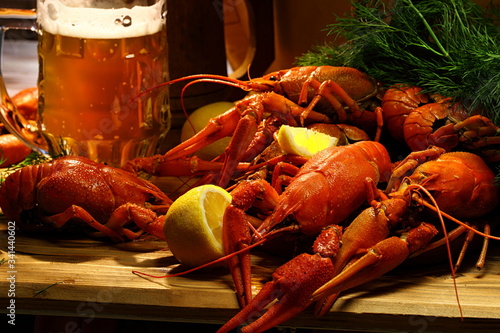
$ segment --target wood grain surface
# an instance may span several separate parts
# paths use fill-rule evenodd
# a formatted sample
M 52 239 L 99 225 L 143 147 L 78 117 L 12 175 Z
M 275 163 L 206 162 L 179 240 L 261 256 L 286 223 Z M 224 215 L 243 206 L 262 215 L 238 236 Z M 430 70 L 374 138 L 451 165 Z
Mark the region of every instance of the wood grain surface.
M 167 278 L 143 277 L 132 272 L 138 271 L 154 275 L 163 275 L 184 270 L 161 241 L 150 239 L 120 244 L 112 244 L 83 236 L 53 235 L 29 235 L 16 231 L 13 267 L 9 266 L 7 222 L 3 217 L 2 223 L 0 260 L 6 259 L 0 267 L 0 312 L 5 312 L 11 298 L 15 299 L 16 313 L 115 318 L 137 318 L 148 320 L 212 323 L 223 323 L 238 311 L 230 276 L 225 267 L 207 269 L 182 276 Z M 456 279 L 460 303 L 465 320 L 461 320 L 453 285 L 446 263 L 426 266 L 419 265 L 400 268 L 385 276 L 341 296 L 328 315 L 316 319 L 311 308 L 285 324 L 297 327 L 326 329 L 359 329 L 383 331 L 417 331 L 424 326 L 427 331 L 464 331 L 480 329 L 484 332 L 497 331 L 500 326 L 500 245 L 492 241 L 486 266 L 479 272 L 474 266 L 474 255 L 467 259 Z M 272 272 L 284 259 L 256 252 L 253 259 L 253 285 L 256 293 Z M 7 297 L 11 286 L 7 277 L 15 275 L 15 297 Z

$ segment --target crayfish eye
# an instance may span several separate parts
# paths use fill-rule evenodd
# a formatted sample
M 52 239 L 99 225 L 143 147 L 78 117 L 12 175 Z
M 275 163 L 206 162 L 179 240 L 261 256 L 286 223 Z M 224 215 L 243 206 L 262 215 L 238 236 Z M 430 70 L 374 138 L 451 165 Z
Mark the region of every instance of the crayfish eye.
M 272 76 L 270 76 L 269 79 L 271 81 L 278 81 L 278 77 L 274 75 Z

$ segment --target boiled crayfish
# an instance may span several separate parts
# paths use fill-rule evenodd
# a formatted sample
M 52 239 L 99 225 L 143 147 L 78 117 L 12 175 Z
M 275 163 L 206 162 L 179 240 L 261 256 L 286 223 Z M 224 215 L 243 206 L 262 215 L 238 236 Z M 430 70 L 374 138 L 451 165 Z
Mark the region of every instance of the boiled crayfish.
M 273 130 L 269 131 L 269 126 L 261 126 L 270 116 L 274 122 L 296 126 L 317 122 L 330 123 L 336 121 L 344 122 L 350 120 L 355 123 L 367 124 L 372 128 L 375 123 L 380 131 L 381 115 L 374 112 L 366 112 L 359 106 L 371 101 L 378 93 L 378 85 L 374 79 L 353 68 L 325 66 L 320 67 L 308 66 L 274 72 L 259 78 L 244 82 L 214 75 L 192 75 L 165 83 L 169 84 L 194 78 L 194 81 L 185 86 L 201 81 L 219 82 L 255 92 L 238 103 L 227 112 L 209 121 L 208 125 L 194 136 L 164 154 L 148 158 L 134 159 L 123 167 L 127 170 L 135 172 L 142 171 L 159 176 L 169 175 L 169 165 L 172 161 L 183 160 L 199 149 L 223 137 L 233 136 L 224 154 L 216 160 L 223 163 L 222 169 L 213 182 L 223 187 L 227 185 L 239 162 L 249 162 L 263 150 L 254 147 L 266 147 L 270 141 L 262 144 L 260 137 L 272 138 Z M 264 130 L 271 134 L 260 135 Z M 321 113 L 315 111 L 320 109 Z
M 447 137 L 454 136 L 460 141 L 461 128 L 477 129 L 480 136 L 496 128 L 479 117 L 472 117 L 442 128 L 435 135 L 424 137 L 423 146 L 394 169 L 385 147 L 376 142 L 366 141 L 347 146 L 328 149 L 314 156 L 285 184 L 282 194 L 274 181 L 270 184 L 261 178 L 239 182 L 232 192 L 233 201 L 226 211 L 223 222 L 225 251 L 230 257 L 228 261 L 242 311 L 220 330 L 225 332 L 246 321 L 248 316 L 273 301 L 272 295 L 279 295 L 277 303 L 271 306 L 267 313 L 243 330 L 258 332 L 274 326 L 300 312 L 314 300 L 320 300 L 318 313 L 325 313 L 333 303 L 338 293 L 376 278 L 400 264 L 412 253 L 424 251 L 442 229 L 430 223 L 410 224 L 418 210 L 411 208 L 424 206 L 435 209 L 437 216 L 472 218 L 481 216 L 495 207 L 498 201 L 498 191 L 493 184 L 494 174 L 480 157 L 466 153 L 443 154 L 455 146 L 426 148 L 431 145 L 442 146 L 440 142 L 450 142 Z M 415 90 L 412 96 L 391 95 L 395 90 L 385 93 L 382 106 L 371 103 L 381 94 L 376 81 L 355 70 L 322 66 L 283 70 L 246 82 L 208 75 L 196 75 L 181 79 L 226 83 L 255 93 L 243 100 L 227 113 L 210 121 L 206 128 L 189 140 L 161 156 L 134 160 L 127 167 L 131 170 L 145 170 L 157 175 L 165 171 L 164 163 L 185 158 L 198 149 L 224 136 L 233 135 L 233 139 L 225 153 L 216 160 L 224 163 L 216 183 L 224 187 L 234 175 L 235 167 L 249 155 L 244 151 L 254 144 L 259 124 L 273 116 L 271 123 L 304 125 L 312 114 L 312 122 L 350 121 L 361 126 L 365 120 L 376 127 L 374 138 L 378 141 L 384 120 L 390 130 L 401 130 L 400 136 L 405 139 L 404 131 L 411 132 L 409 114 L 428 101 Z M 330 224 L 348 224 L 343 234 L 337 226 L 331 228 L 328 255 L 321 250 L 326 244 L 322 236 L 312 255 L 300 255 L 279 269 L 257 297 L 251 301 L 249 252 L 244 250 L 257 243 L 286 231 L 315 235 Z M 372 204 L 349 225 L 349 216 L 365 203 Z M 398 106 L 410 99 L 408 112 L 390 108 L 390 99 Z M 250 208 L 264 221 L 258 222 L 247 214 Z M 379 181 L 389 183 L 385 193 L 376 187 Z M 454 209 L 469 206 L 469 216 Z M 457 234 L 471 229 L 462 223 Z M 447 100 L 439 99 L 441 107 L 448 107 Z M 300 302 L 293 302 L 291 297 L 298 297 Z M 353 84 L 345 87 L 345 79 Z M 340 238 L 342 247 L 336 245 Z
M 283 96 L 295 103 L 307 107 L 306 114 L 301 116 L 301 120 L 305 120 L 308 111 L 314 109 L 333 117 L 335 121 L 344 122 L 361 117 L 366 117 L 366 123 L 374 121 L 373 115 L 365 114 L 363 109 L 368 107 L 372 103 L 371 99 L 379 94 L 379 87 L 375 79 L 354 68 L 348 67 L 322 66 L 305 66 L 281 70 L 269 73 L 260 78 L 254 78 L 249 81 L 242 81 L 219 75 L 201 74 L 187 76 L 164 83 L 160 86 L 188 80 L 195 80 L 183 87 L 182 94 L 190 85 L 201 81 L 222 83 L 248 91 L 257 92 L 273 92 Z M 345 112 L 348 107 L 349 113 Z
M 291 318 L 317 300 L 319 315 L 329 310 L 339 293 L 377 278 L 402 263 L 409 255 L 421 252 L 446 238 L 446 229 L 434 224 L 435 216 L 461 223 L 457 218 L 472 219 L 485 215 L 498 204 L 498 190 L 493 184 L 494 174 L 480 157 L 469 153 L 444 153 L 453 147 L 436 147 L 447 139 L 451 127 L 455 136 L 462 128 L 486 130 L 488 137 L 496 128 L 485 122 L 469 127 L 476 118 L 445 126 L 429 138 L 420 149 L 401 162 L 392 163 L 386 148 L 379 141 L 385 111 L 385 121 L 390 130 L 402 128 L 402 141 L 411 129 L 409 120 L 421 103 L 429 101 L 416 90 L 410 98 L 400 94 L 392 100 L 411 100 L 408 113 L 390 107 L 391 92 L 386 93 L 381 107 L 373 104 L 380 95 L 379 86 L 374 79 L 354 69 L 324 66 L 296 68 L 276 72 L 246 82 L 210 75 L 196 75 L 171 81 L 167 84 L 191 79 L 195 82 L 210 81 L 228 84 L 253 92 L 227 112 L 211 120 L 207 126 L 192 138 L 173 148 L 163 155 L 134 159 L 124 166 L 125 170 L 136 172 L 142 171 L 159 176 L 210 175 L 206 180 L 224 187 L 235 182 L 231 192 L 233 199 L 223 217 L 223 240 L 227 258 L 242 311 L 219 330 L 226 333 L 278 298 L 264 315 L 242 330 L 260 332 Z M 62 158 L 44 166 L 24 168 L 10 176 L 0 190 L 0 206 L 9 218 L 23 222 L 34 221 L 42 226 L 61 227 L 75 217 L 115 240 L 136 238 L 140 233 L 128 229 L 125 224 L 131 219 L 143 230 L 162 238 L 162 215 L 172 201 L 155 187 L 125 172 L 78 158 Z M 360 142 L 326 149 L 307 160 L 283 155 L 261 160 L 277 129 L 282 125 L 303 126 L 312 123 L 330 123 L 348 121 L 367 129 L 374 141 L 363 135 Z M 256 297 L 251 297 L 249 248 L 286 232 L 298 233 L 317 238 L 312 253 L 300 254 L 278 269 Z M 203 161 L 190 155 L 199 149 L 225 136 L 233 136 L 225 153 L 211 161 Z M 234 177 L 263 164 L 273 165 L 272 182 L 265 181 L 268 175 L 239 181 Z M 463 223 L 454 230 L 454 234 L 479 232 Z M 96 202 L 74 193 L 95 193 L 102 193 Z M 299 160 L 298 167 L 279 164 Z M 280 171 L 286 169 L 289 175 L 281 178 Z M 499 239 L 484 232 L 483 237 Z M 385 192 L 380 189 L 380 184 L 386 184 Z
M 413 153 L 406 159 L 398 164 L 388 182 L 391 188 L 385 193 L 373 187 L 371 191 L 365 190 L 365 198 L 371 205 L 346 226 L 344 233 L 337 224 L 346 219 L 345 215 L 337 216 L 337 211 L 329 207 L 354 210 L 356 205 L 335 195 L 336 190 L 349 182 L 349 177 L 340 175 L 347 169 L 340 171 L 339 179 L 331 176 L 330 187 L 316 187 L 312 181 L 303 181 L 318 173 L 324 178 L 326 172 L 321 168 L 330 166 L 333 175 L 338 165 L 331 163 L 320 163 L 318 158 L 311 158 L 309 167 L 294 179 L 303 188 L 298 191 L 292 182 L 281 197 L 274 196 L 272 200 L 276 203 L 275 209 L 252 236 L 249 232 L 227 230 L 238 237 L 233 242 L 247 247 L 253 239 L 259 239 L 273 232 L 273 228 L 289 214 L 298 225 L 297 230 L 318 232 L 329 223 L 335 224 L 321 231 L 314 246 L 314 254 L 301 254 L 276 270 L 272 281 L 267 283 L 255 298 L 247 303 L 238 314 L 220 329 L 218 333 L 227 332 L 245 322 L 277 298 L 276 302 L 259 318 L 242 329 L 243 332 L 261 332 L 281 323 L 301 312 L 314 301 L 318 301 L 317 314 L 324 314 L 332 305 L 339 293 L 377 278 L 401 264 L 411 254 L 426 248 L 440 231 L 432 223 L 415 221 L 410 215 L 415 214 L 412 208 L 415 204 L 434 208 L 440 216 L 448 212 L 459 218 L 471 218 L 483 216 L 494 209 L 498 203 L 499 189 L 493 184 L 494 174 L 479 156 L 463 152 L 444 153 L 444 149 L 434 148 L 424 151 Z M 240 254 L 229 267 L 237 272 L 232 274 L 237 280 L 237 292 L 247 296 L 250 292 L 248 284 L 240 282 L 249 271 L 249 267 L 237 268 L 248 261 Z M 229 206 L 223 223 L 234 224 L 228 218 L 239 219 L 245 226 L 243 214 L 233 214 Z M 375 143 L 369 142 L 346 146 L 344 154 L 349 155 L 351 150 L 361 149 L 360 145 L 368 147 Z M 369 162 L 369 156 L 357 157 L 358 162 Z M 462 232 L 471 229 L 463 223 L 458 229 Z M 233 251 L 242 249 L 239 245 L 226 248 Z M 223 240 L 228 242 L 232 236 L 228 233 Z M 423 198 L 427 196 L 433 201 L 431 205 Z M 371 168 L 377 169 L 374 161 Z M 298 198 L 293 196 L 301 192 Z M 367 182 L 373 185 L 377 182 Z
M 477 113 L 472 115 L 459 103 L 454 103 L 448 98 L 424 93 L 420 87 L 394 86 L 387 90 L 382 99 L 382 112 L 385 125 L 393 137 L 406 143 L 412 151 L 422 150 L 431 145 L 438 146 L 450 151 L 455 148 L 459 147 L 480 153 L 484 158 L 491 162 L 500 160 L 500 156 L 496 147 L 500 142 L 500 129 L 488 118 Z
M 0 207 L 7 218 L 18 223 L 21 228 L 27 230 L 50 230 L 75 227 L 68 221 L 82 222 L 101 234 L 117 241 L 136 239 L 143 231 L 163 239 L 163 215 L 172 201 L 159 189 L 151 183 L 119 169 L 97 163 L 82 157 L 65 156 L 56 159 L 51 162 L 24 167 L 11 174 L 5 179 L 0 188 Z M 134 222 L 141 230 L 136 232 L 126 227 L 129 222 Z
M 426 104 L 430 100 L 428 95 L 420 94 L 420 89 L 395 87 L 384 92 L 375 79 L 353 68 L 325 66 L 306 66 L 277 71 L 246 82 L 215 75 L 192 75 L 164 83 L 169 84 L 187 80 L 193 80 L 184 87 L 183 91 L 196 82 L 205 81 L 227 84 L 252 92 L 249 96 L 239 102 L 229 111 L 211 120 L 206 127 L 191 138 L 162 155 L 132 160 L 124 166 L 125 170 L 136 172 L 142 171 L 158 176 L 169 176 L 175 169 L 172 164 L 182 162 L 192 166 L 189 170 L 194 174 L 210 172 L 215 174 L 209 181 L 223 187 L 227 186 L 241 162 L 249 162 L 272 142 L 272 135 L 281 124 L 296 126 L 317 122 L 326 123 L 349 122 L 368 132 L 374 141 L 379 141 L 384 125 L 394 137 L 406 142 L 412 150 L 417 151 L 433 145 L 451 150 L 460 141 L 468 148 L 480 148 L 496 144 L 500 137 L 495 137 L 498 130 L 489 119 L 479 115 L 470 117 L 462 108 L 458 113 L 456 105 L 450 104 L 448 99 L 440 98 L 434 103 Z M 225 136 L 233 136 L 225 153 L 209 163 L 222 163 L 214 167 L 188 155 Z M 432 126 L 437 124 L 435 119 L 450 119 L 447 124 L 434 131 Z M 490 151 L 490 161 L 500 155 Z
M 290 227 L 307 235 L 313 235 L 319 233 L 321 229 L 331 224 L 338 224 L 348 217 L 352 212 L 368 200 L 369 193 L 380 180 L 387 181 L 391 170 L 391 163 L 387 152 L 381 144 L 370 141 L 362 141 L 351 145 L 331 147 L 316 154 L 300 168 L 299 172 L 288 185 L 285 191 L 280 195 L 266 181 L 260 180 L 242 182 L 232 191 L 233 202 L 226 210 L 223 222 L 223 243 L 227 254 L 235 252 L 249 245 L 254 237 L 247 229 L 248 223 L 242 213 L 250 208 L 258 198 L 274 206 L 272 212 L 258 228 L 255 237 L 263 237 L 288 216 L 293 216 L 297 224 Z M 248 251 L 227 260 L 231 271 L 241 306 L 246 305 L 250 299 L 250 257 Z
M 459 104 L 451 103 L 450 99 L 421 93 L 421 88 L 399 86 L 383 91 L 375 79 L 353 68 L 326 66 L 306 66 L 277 71 L 249 81 L 241 81 L 221 76 L 205 74 L 188 76 L 164 83 L 171 84 L 192 79 L 183 89 L 183 93 L 190 85 L 202 81 L 226 84 L 253 92 L 248 97 L 237 103 L 233 109 L 218 117 L 211 119 L 208 125 L 194 136 L 164 154 L 148 158 L 139 158 L 129 162 L 124 169 L 135 172 L 143 171 L 158 176 L 171 176 L 172 164 L 178 162 L 189 163 L 193 175 L 209 171 L 217 173 L 211 181 L 223 187 L 227 185 L 240 162 L 249 162 L 263 150 L 272 140 L 272 135 L 278 126 L 267 125 L 275 122 L 297 126 L 312 122 L 335 123 L 349 122 L 368 132 L 374 141 L 379 141 L 384 125 L 396 139 L 406 142 L 412 151 L 424 150 L 431 145 L 438 146 L 450 151 L 460 143 L 465 149 L 482 150 L 489 161 L 497 161 L 500 155 L 494 147 L 499 143 L 498 128 L 486 117 L 479 115 L 470 116 Z M 212 162 L 222 163 L 222 167 L 204 166 L 205 161 L 193 161 L 188 156 L 204 146 L 226 136 L 233 136 L 225 153 Z M 266 121 L 271 116 L 273 121 Z

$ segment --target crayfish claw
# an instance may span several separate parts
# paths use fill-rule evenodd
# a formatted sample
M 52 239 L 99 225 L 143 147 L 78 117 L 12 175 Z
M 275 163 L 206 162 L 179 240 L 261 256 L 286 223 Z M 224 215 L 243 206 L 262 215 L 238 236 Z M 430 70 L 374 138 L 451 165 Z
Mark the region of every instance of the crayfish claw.
M 372 247 L 366 250 L 365 254 L 360 258 L 348 263 L 342 271 L 327 283 L 326 283 L 315 291 L 312 296 L 313 300 L 323 300 L 327 297 L 355 287 L 373 280 L 383 275 L 398 266 L 407 259 L 410 254 L 418 250 L 428 244 L 431 239 L 438 233 L 437 229 L 432 225 L 427 223 L 422 224 L 399 237 L 394 236 L 382 240 Z
M 320 300 L 317 301 L 316 304 L 314 312 L 317 318 L 321 317 L 327 313 L 330 310 L 337 299 L 340 293 L 336 293 L 326 297 L 324 299 Z
M 276 300 L 277 300 L 270 308 L 254 321 L 241 329 L 242 332 L 262 332 L 282 323 L 298 314 L 308 307 L 314 301 L 310 298 L 313 292 L 330 278 L 333 273 L 333 266 L 331 260 L 323 257 L 318 254 L 314 255 L 303 253 L 278 268 L 273 274 L 273 280 L 266 283 L 258 294 L 253 298 L 251 302 L 221 328 L 217 333 L 222 333 L 227 332 L 252 319 L 256 313 L 261 313 L 267 305 Z

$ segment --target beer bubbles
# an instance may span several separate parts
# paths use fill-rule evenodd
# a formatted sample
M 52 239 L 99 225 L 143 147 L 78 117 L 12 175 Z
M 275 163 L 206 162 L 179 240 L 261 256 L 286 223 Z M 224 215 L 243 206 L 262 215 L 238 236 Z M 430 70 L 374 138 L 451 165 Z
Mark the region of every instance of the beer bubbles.
M 132 18 L 128 15 L 127 15 L 116 19 L 114 24 L 121 25 L 124 27 L 128 27 L 132 25 Z

